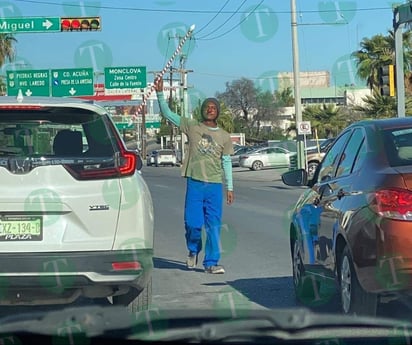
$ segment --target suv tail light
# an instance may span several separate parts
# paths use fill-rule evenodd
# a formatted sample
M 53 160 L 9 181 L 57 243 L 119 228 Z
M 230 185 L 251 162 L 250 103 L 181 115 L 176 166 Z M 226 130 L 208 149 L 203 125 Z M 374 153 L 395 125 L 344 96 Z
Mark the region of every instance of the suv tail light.
M 80 180 L 106 179 L 130 176 L 134 174 L 136 169 L 137 161 L 137 157 L 135 153 L 123 150 L 122 150 L 116 160 L 114 160 L 118 162 L 113 166 L 107 167 L 102 167 L 97 164 L 93 165 L 75 164 L 65 164 L 64 166 L 66 169 L 75 179 Z
M 412 194 L 409 190 L 397 189 L 383 189 L 372 193 L 372 199 L 370 203 L 371 208 L 378 214 L 383 217 L 388 218 L 400 220 L 412 221 Z

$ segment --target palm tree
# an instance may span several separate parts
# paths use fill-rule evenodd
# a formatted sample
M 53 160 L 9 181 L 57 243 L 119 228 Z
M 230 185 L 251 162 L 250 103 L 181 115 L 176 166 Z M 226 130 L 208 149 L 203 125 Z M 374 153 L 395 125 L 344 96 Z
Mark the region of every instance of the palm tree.
M 6 61 L 13 61 L 15 57 L 15 50 L 13 44 L 17 42 L 16 38 L 11 34 L 7 33 L 3 34 L 0 34 L 0 67 L 3 66 Z M 5 80 L 4 78 L 0 78 L 0 88 L 2 95 L 4 90 L 6 90 L 6 85 Z
M 303 119 L 311 122 L 312 129 L 316 129 L 319 137 L 323 137 L 327 138 L 336 136 L 347 124 L 347 122 L 343 115 L 341 117 L 341 108 L 337 107 L 333 104 L 324 104 L 322 105 L 310 105 L 305 108 L 302 113 Z
M 15 50 L 13 46 L 13 44 L 17 42 L 16 38 L 11 34 L 7 33 L 3 34 L 0 34 L 0 66 L 3 66 L 4 64 L 7 60 L 11 61 L 14 60 L 15 56 Z
M 363 98 L 365 104 L 361 106 L 361 105 L 354 106 L 353 110 L 356 111 L 362 112 L 366 118 L 387 118 L 396 117 L 397 111 L 396 100 L 392 97 L 388 97 L 380 95 L 380 93 L 375 90 L 372 96 L 367 96 Z
M 274 96 L 278 107 L 289 107 L 294 105 L 294 99 L 292 89 L 289 87 L 286 88 L 281 90 L 276 90 Z
M 369 39 L 370 38 L 365 38 L 360 42 L 361 49 L 352 53 L 352 56 L 356 58 L 358 68 L 357 73 L 360 78 L 366 80 L 366 84 L 372 89 L 378 86 L 378 79 L 377 77 L 379 68 L 385 65 L 393 63 L 394 59 L 394 43 L 390 36 L 383 36 L 382 34 L 378 34 Z

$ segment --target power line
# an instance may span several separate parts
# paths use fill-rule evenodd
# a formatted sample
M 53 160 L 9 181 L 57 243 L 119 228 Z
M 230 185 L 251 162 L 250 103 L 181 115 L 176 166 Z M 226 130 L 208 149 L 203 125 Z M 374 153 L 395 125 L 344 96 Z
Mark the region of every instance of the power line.
M 214 14 L 218 13 L 221 14 L 244 13 L 249 13 L 249 11 L 243 11 L 223 10 L 219 11 L 213 10 L 201 10 L 179 9 L 161 9 L 149 8 L 129 7 L 109 6 L 97 5 L 93 5 L 82 3 L 81 7 L 86 8 L 102 9 L 111 10 L 116 10 L 133 11 L 167 13 L 184 13 L 207 14 Z M 392 12 L 392 7 L 389 6 L 385 7 L 373 7 L 367 8 L 345 9 L 340 9 L 339 12 L 350 12 L 373 11 L 386 11 L 391 10 Z M 61 7 L 61 3 L 57 3 L 49 1 L 39 0 L 14 0 L 14 2 L 18 2 L 27 3 L 47 5 L 57 6 Z M 336 10 L 328 10 L 307 10 L 299 11 L 302 13 L 336 13 Z M 277 11 L 275 10 L 269 11 L 265 8 L 265 14 L 269 13 L 274 14 L 285 14 L 290 15 L 291 11 L 287 10 L 281 11 Z M 72 4 L 68 3 L 64 5 L 67 7 L 80 7 L 80 4 Z M 261 13 L 258 10 L 257 13 Z
M 209 26 L 213 20 L 215 20 L 217 17 L 226 6 L 229 2 L 231 0 L 227 0 L 223 6 L 221 8 L 209 21 L 210 22 L 208 22 L 202 27 L 198 30 L 197 29 L 197 33 L 199 33 L 201 32 Z
M 221 25 L 216 28 L 211 32 L 197 39 L 200 39 L 198 40 L 207 39 L 205 38 L 213 34 L 227 23 L 228 23 L 231 18 L 238 13 L 239 13 L 240 9 L 244 4 L 247 0 L 244 0 L 232 14 L 232 15 L 227 18 Z

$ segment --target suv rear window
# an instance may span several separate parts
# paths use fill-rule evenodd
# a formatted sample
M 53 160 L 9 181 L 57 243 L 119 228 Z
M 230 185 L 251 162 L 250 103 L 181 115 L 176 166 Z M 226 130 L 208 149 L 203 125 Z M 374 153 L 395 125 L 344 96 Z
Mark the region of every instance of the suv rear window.
M 63 165 L 70 174 L 78 180 L 114 178 L 133 174 L 136 167 L 136 158 L 134 154 L 127 152 L 108 114 L 102 114 L 89 109 L 65 106 L 24 106 L 0 107 L 0 167 L 6 168 L 14 173 L 27 173 L 39 166 L 56 165 Z
M 26 110 L 0 111 L 0 156 L 47 156 L 51 155 L 76 156 L 80 155 L 99 156 L 110 156 L 114 154 L 113 145 L 113 138 L 108 137 L 108 133 L 103 116 L 91 112 L 87 113 L 80 109 L 72 109 L 62 108 L 60 109 L 48 109 L 51 111 L 40 111 Z
M 159 150 L 157 154 L 160 155 L 175 155 L 174 151 L 172 150 Z

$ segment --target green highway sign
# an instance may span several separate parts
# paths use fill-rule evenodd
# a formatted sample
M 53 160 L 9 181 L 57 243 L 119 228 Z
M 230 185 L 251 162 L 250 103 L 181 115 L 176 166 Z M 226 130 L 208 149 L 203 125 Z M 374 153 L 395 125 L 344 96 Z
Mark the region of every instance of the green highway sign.
M 60 17 L 17 17 L 13 18 L 0 18 L 0 33 L 18 33 L 51 32 L 60 32 Z
M 108 67 L 104 69 L 105 83 L 105 94 L 108 95 L 133 94 L 140 92 L 140 89 L 147 87 L 146 66 L 138 66 L 136 67 Z
M 7 95 L 12 96 L 17 96 L 20 89 L 24 96 L 49 96 L 50 92 L 50 75 L 49 70 L 16 70 L 12 71 L 7 71 Z
M 63 97 L 81 96 L 85 96 L 94 95 L 94 74 L 92 68 L 75 68 L 73 69 L 59 69 L 51 70 L 51 84 L 52 96 Z
M 116 125 L 117 129 L 122 130 L 129 129 L 133 129 L 135 128 L 134 123 L 122 122 L 117 122 L 119 123 L 115 123 L 115 127 Z

